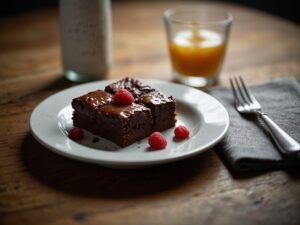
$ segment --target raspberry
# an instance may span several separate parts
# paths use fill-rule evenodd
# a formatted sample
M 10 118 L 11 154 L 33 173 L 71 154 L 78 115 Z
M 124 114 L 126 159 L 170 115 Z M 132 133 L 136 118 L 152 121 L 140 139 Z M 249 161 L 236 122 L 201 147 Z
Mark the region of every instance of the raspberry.
M 190 133 L 188 129 L 184 126 L 181 125 L 181 126 L 176 127 L 174 131 L 175 137 L 179 139 L 184 139 L 188 138 Z
M 148 140 L 148 142 L 151 147 L 151 148 L 156 149 L 162 149 L 166 147 L 167 143 L 167 141 L 165 137 L 159 132 L 155 132 L 151 134 Z
M 132 94 L 128 90 L 124 89 L 119 89 L 114 95 L 113 99 L 115 104 L 123 106 L 132 104 L 134 102 L 134 98 Z
M 68 135 L 69 138 L 73 140 L 78 140 L 83 139 L 84 134 L 83 133 L 82 129 L 78 128 L 79 127 L 75 127 L 71 129 L 70 128 Z

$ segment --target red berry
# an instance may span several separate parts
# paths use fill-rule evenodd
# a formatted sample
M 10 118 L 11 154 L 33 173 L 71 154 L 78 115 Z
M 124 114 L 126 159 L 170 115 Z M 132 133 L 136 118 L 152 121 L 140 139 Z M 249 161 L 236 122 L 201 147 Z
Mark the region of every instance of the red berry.
M 69 129 L 68 137 L 73 140 L 78 140 L 83 139 L 84 134 L 83 133 L 82 129 L 78 128 L 79 127 L 76 127 L 72 128 L 70 131 Z
M 177 127 L 176 127 L 174 131 L 175 137 L 179 139 L 184 139 L 188 138 L 190 133 L 188 129 L 185 126 L 181 125 Z
M 155 132 L 151 134 L 148 140 L 148 142 L 151 147 L 151 148 L 156 149 L 162 149 L 166 147 L 167 143 L 167 141 L 163 134 L 162 134 L 159 132 Z
M 114 95 L 113 99 L 115 104 L 124 106 L 125 105 L 129 105 L 133 103 L 134 102 L 134 98 L 132 94 L 128 90 L 124 89 L 119 89 Z

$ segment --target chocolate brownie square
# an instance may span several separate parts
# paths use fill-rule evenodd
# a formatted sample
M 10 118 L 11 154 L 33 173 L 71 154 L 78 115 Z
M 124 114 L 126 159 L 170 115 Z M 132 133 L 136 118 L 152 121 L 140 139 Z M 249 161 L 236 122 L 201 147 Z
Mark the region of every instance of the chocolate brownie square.
M 124 147 L 129 145 L 150 135 L 152 131 L 152 126 L 153 122 L 150 109 L 149 109 L 144 106 L 134 103 L 130 105 L 126 106 L 119 106 L 112 103 L 99 107 L 97 111 L 96 120 L 97 127 L 98 129 L 96 133 L 101 136 L 118 144 L 119 146 Z
M 141 104 L 142 104 L 151 109 L 152 114 L 153 118 L 153 131 L 162 131 L 172 127 L 175 125 L 176 121 L 175 117 L 176 115 L 175 111 L 176 107 L 175 102 L 172 96 L 166 96 L 166 95 L 162 93 L 157 91 L 152 91 L 154 92 L 147 93 L 140 96 L 137 101 Z
M 93 133 L 95 133 L 98 129 L 96 125 L 96 113 L 99 107 L 108 104 L 113 100 L 112 95 L 108 93 L 101 90 L 97 90 L 84 95 L 73 99 L 72 102 L 72 108 L 74 109 L 73 114 L 73 124 L 75 127 L 79 127 L 89 131 Z
M 73 115 L 73 125 L 91 132 L 92 133 L 100 136 L 114 142 L 122 147 L 129 145 L 134 142 L 142 139 L 150 135 L 152 131 L 153 120 L 151 114 L 151 110 L 142 105 L 133 103 L 133 104 L 126 106 L 119 106 L 114 104 L 113 101 L 112 95 L 104 91 L 98 90 L 76 98 L 72 102 L 72 106 L 74 110 Z

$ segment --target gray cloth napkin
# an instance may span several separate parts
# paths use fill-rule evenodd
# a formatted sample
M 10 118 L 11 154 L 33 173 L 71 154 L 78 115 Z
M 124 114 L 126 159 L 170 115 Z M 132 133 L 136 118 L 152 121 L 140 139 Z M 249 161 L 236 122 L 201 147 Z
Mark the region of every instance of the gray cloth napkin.
M 227 134 L 218 146 L 217 150 L 223 158 L 233 170 L 240 171 L 260 170 L 271 169 L 281 169 L 292 166 L 300 166 L 300 158 L 288 158 L 280 153 L 263 123 L 255 115 L 241 115 L 235 110 L 232 92 L 230 88 L 214 88 L 209 92 L 222 103 L 228 111 L 230 118 L 230 126 Z M 264 112 L 270 116 L 276 123 L 295 139 L 300 143 L 300 85 L 294 78 L 287 79 L 279 79 L 257 86 L 249 86 L 254 95 L 261 104 Z

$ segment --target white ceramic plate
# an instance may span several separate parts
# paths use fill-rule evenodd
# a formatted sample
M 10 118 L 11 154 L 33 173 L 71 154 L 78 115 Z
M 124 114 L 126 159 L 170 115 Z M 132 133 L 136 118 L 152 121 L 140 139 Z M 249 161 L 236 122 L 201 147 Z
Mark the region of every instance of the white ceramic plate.
M 150 149 L 146 138 L 125 148 L 120 148 L 114 144 L 104 139 L 98 138 L 90 133 L 86 132 L 83 140 L 76 142 L 67 137 L 68 130 L 72 127 L 72 109 L 70 104 L 73 98 L 77 97 L 91 91 L 98 89 L 103 89 L 108 84 L 113 82 L 111 79 L 106 81 L 94 82 L 81 85 L 67 89 L 51 96 L 46 99 L 37 106 L 32 113 L 30 120 L 30 125 L 32 133 L 37 140 L 43 145 L 53 151 L 61 155 L 78 160 L 98 164 L 109 167 L 126 168 L 134 168 L 148 166 L 165 163 L 182 159 L 201 153 L 210 148 L 222 139 L 228 129 L 229 123 L 229 117 L 225 108 L 213 97 L 199 90 L 185 86 L 177 84 L 155 80 L 142 80 L 142 81 L 163 92 L 174 97 L 177 103 L 177 125 L 183 124 L 189 128 L 191 134 L 189 139 L 180 141 L 173 139 L 173 128 L 167 130 L 163 132 L 168 142 L 167 147 L 163 150 L 154 151 Z

